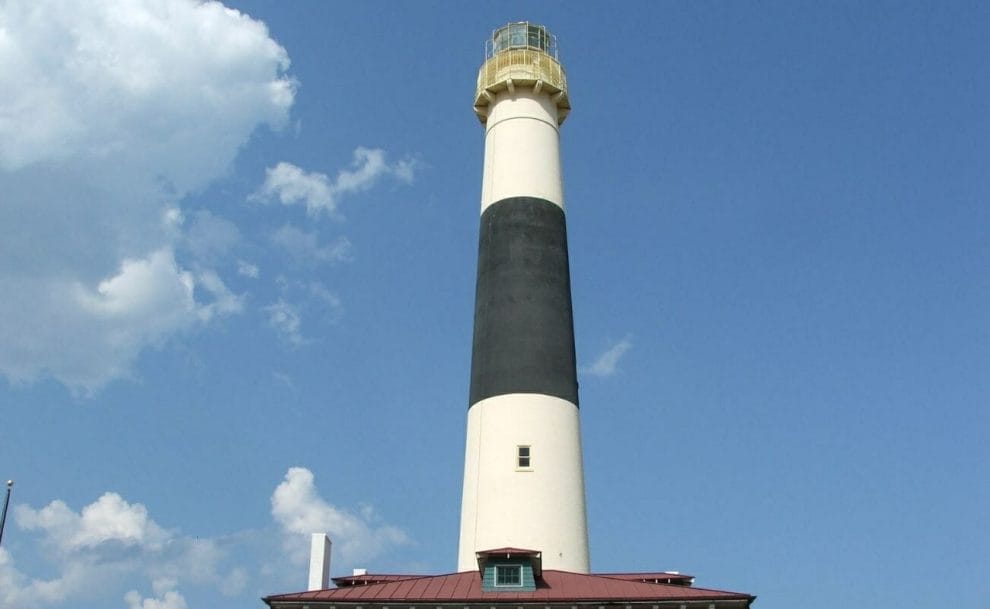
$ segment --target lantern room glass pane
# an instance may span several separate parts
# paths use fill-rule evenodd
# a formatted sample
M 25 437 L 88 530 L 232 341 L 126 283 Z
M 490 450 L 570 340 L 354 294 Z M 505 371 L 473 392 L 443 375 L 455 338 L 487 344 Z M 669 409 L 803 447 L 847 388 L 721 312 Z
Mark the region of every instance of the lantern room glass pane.
M 507 49 L 520 48 L 534 48 L 544 51 L 548 51 L 548 35 L 544 27 L 523 22 L 510 24 L 497 30 L 493 35 L 494 49 L 496 53 Z

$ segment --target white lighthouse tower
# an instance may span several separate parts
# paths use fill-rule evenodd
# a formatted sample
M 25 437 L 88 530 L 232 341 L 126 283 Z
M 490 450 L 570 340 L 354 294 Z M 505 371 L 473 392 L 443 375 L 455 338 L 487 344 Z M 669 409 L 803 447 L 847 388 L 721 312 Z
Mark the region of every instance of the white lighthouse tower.
M 474 334 L 458 565 L 459 572 L 478 569 L 477 552 L 503 548 L 526 549 L 541 552 L 543 568 L 582 573 L 590 571 L 567 244 L 559 145 L 559 128 L 570 110 L 565 74 L 557 58 L 556 38 L 544 27 L 523 21 L 498 28 L 486 45 L 486 60 L 479 72 L 475 110 L 486 130 Z
M 325 535 L 314 535 L 310 590 L 264 597 L 270 609 L 431 609 L 446 608 L 515 609 L 652 607 L 656 609 L 750 609 L 754 595 L 693 587 L 694 576 L 671 571 L 592 575 L 590 569 L 567 241 L 560 165 L 559 128 L 570 109 L 564 72 L 558 61 L 556 39 L 542 26 L 521 21 L 495 30 L 486 48 L 486 60 L 479 73 L 474 109 L 485 128 L 485 154 L 482 192 L 475 317 L 458 564 L 458 572 L 432 576 L 385 574 L 379 576 L 357 568 L 352 575 L 333 578 L 335 588 L 326 588 L 329 542 Z

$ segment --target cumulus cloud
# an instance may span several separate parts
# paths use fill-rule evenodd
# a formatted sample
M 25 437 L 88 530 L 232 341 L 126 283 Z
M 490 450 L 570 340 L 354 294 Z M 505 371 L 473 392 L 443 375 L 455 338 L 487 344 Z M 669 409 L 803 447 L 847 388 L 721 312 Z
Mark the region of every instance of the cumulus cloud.
M 124 259 L 117 274 L 100 281 L 93 290 L 81 283 L 75 284 L 76 294 L 74 300 L 84 312 L 95 318 L 129 318 L 142 320 L 152 317 L 162 317 L 164 326 L 172 326 L 179 319 L 194 311 L 196 306 L 193 297 L 194 282 L 191 273 L 178 268 L 171 250 L 165 248 L 152 252 L 146 259 Z
M 314 281 L 307 282 L 293 281 L 280 277 L 278 281 L 282 296 L 275 302 L 263 308 L 268 315 L 269 324 L 284 341 L 293 346 L 300 346 L 310 343 L 312 339 L 305 337 L 302 331 L 303 316 L 312 317 L 323 323 L 337 323 L 343 314 L 343 304 L 339 297 L 320 282 Z
M 78 392 L 93 391 L 110 379 L 130 376 L 130 367 L 142 349 L 150 345 L 157 345 L 176 332 L 198 326 L 220 316 L 241 310 L 241 299 L 230 291 L 217 274 L 211 271 L 190 272 L 179 267 L 171 248 L 163 247 L 138 258 L 125 257 L 109 276 L 86 281 L 59 274 L 48 277 L 23 277 L 15 269 L 6 274 L 0 269 L 0 284 L 8 288 L 8 297 L 0 300 L 0 370 L 12 381 L 30 381 L 47 372 Z
M 69 553 L 79 550 L 96 548 L 104 544 L 115 543 L 127 546 L 136 546 L 150 550 L 160 550 L 170 535 L 148 517 L 147 509 L 142 504 L 129 504 L 119 494 L 107 492 L 95 502 L 84 507 L 80 513 L 75 513 L 62 501 L 56 500 L 38 511 L 26 506 L 19 506 L 15 511 L 18 525 L 25 530 L 38 530 L 44 533 L 46 541 L 62 553 Z
M 0 303 L 0 369 L 13 381 L 26 381 L 48 372 L 77 391 L 93 391 L 108 380 L 128 376 L 131 365 L 143 348 L 159 344 L 174 333 L 206 323 L 218 316 L 234 313 L 241 309 L 241 299 L 230 291 L 218 275 L 211 271 L 192 272 L 179 268 L 171 248 L 166 247 L 150 252 L 145 258 L 125 258 L 113 274 L 90 283 L 66 277 L 32 278 L 6 276 L 1 282 L 19 289 Z M 196 298 L 197 288 L 205 298 Z M 28 323 L 27 327 L 18 327 L 18 323 Z
M 144 504 L 128 500 L 116 492 L 107 492 L 78 510 L 58 498 L 43 506 L 15 505 L 12 521 L 22 532 L 15 547 L 23 553 L 31 544 L 50 565 L 48 578 L 34 577 L 20 569 L 7 549 L 0 547 L 0 609 L 47 608 L 88 601 L 107 606 L 118 606 L 122 597 L 129 609 L 183 609 L 187 604 L 182 591 L 206 589 L 230 598 L 243 594 L 250 585 L 269 592 L 304 579 L 311 532 L 327 532 L 333 537 L 337 563 L 346 565 L 371 559 L 410 541 L 400 528 L 385 524 L 369 505 L 350 510 L 332 505 L 321 496 L 308 469 L 292 467 L 271 494 L 271 516 L 278 527 L 241 531 L 218 537 L 193 537 L 158 524 Z
M 590 366 L 582 368 L 582 372 L 595 376 L 602 377 L 609 377 L 614 375 L 618 370 L 618 365 L 623 356 L 632 348 L 631 338 L 627 336 L 604 351 L 598 357 Z
M 124 595 L 124 599 L 129 609 L 187 609 L 187 604 L 184 597 L 176 590 L 177 580 L 170 578 L 157 578 L 152 583 L 152 587 L 155 597 L 145 598 L 136 590 L 130 590 Z
M 39 162 L 87 157 L 94 161 L 116 161 L 125 165 L 116 172 L 117 178 L 127 169 L 166 165 L 168 171 L 161 174 L 181 191 L 208 180 L 224 169 L 248 134 L 260 122 L 283 123 L 294 96 L 294 83 L 282 75 L 289 62 L 286 51 L 269 37 L 265 25 L 217 2 L 174 0 L 168 2 L 88 3 L 70 5 L 52 0 L 6 2 L 3 8 L 5 69 L 0 73 L 6 119 L 0 125 L 0 166 L 12 171 Z
M 339 199 L 344 196 L 369 189 L 384 177 L 390 177 L 405 183 L 413 182 L 415 163 L 408 158 L 394 163 L 388 163 L 385 150 L 359 147 L 354 151 L 351 166 L 338 172 L 336 179 L 331 181 L 327 175 L 319 172 L 308 172 L 288 162 L 282 162 L 266 170 L 266 180 L 252 198 L 256 200 L 267 201 L 276 199 L 284 205 L 304 205 L 310 215 L 317 216 L 323 213 L 336 218 Z
M 124 597 L 125 602 L 127 603 L 128 609 L 187 609 L 187 605 L 183 596 L 178 592 L 174 590 L 165 591 L 160 598 L 142 598 L 141 594 L 134 590 L 130 590 Z
M 310 470 L 302 467 L 293 467 L 288 470 L 283 480 L 276 488 L 271 498 L 272 515 L 281 528 L 284 535 L 284 548 L 294 562 L 304 565 L 308 556 L 311 533 L 328 533 L 334 541 L 335 550 L 345 564 L 369 560 L 393 547 L 409 543 L 409 538 L 400 528 L 380 523 L 371 508 L 366 508 L 356 513 L 334 506 L 321 497 L 314 483 L 314 476 Z
M 312 264 L 345 262 L 350 260 L 351 242 L 345 237 L 339 237 L 328 244 L 321 243 L 318 235 L 314 232 L 308 232 L 290 224 L 284 224 L 271 235 L 271 243 L 283 249 L 295 260 L 299 262 Z
M 145 609 L 175 609 L 184 607 L 184 600 L 178 589 L 180 583 L 212 587 L 225 595 L 234 595 L 242 591 L 249 579 L 243 566 L 229 564 L 241 556 L 220 538 L 193 538 L 165 529 L 153 520 L 144 504 L 127 501 L 117 493 L 107 492 L 77 512 L 61 500 L 55 500 L 40 509 L 18 504 L 14 511 L 14 520 L 19 528 L 40 537 L 39 545 L 55 567 L 56 575 L 48 579 L 33 578 L 20 571 L 6 549 L 0 549 L 0 609 L 13 609 L 59 605 L 69 599 L 100 598 L 120 588 L 125 580 L 132 586 L 143 579 L 151 582 L 155 597 L 143 599 L 136 589 L 129 592 L 124 597 L 129 606 Z
M 0 547 L 0 609 L 15 609 L 31 606 L 42 606 L 60 602 L 71 592 L 82 588 L 85 584 L 86 573 L 81 568 L 66 568 L 60 577 L 50 580 L 30 578 L 18 570 L 10 554 L 4 549 Z
M 270 37 L 265 25 L 217 2 L 190 0 L 136 0 L 125 3 L 66 3 L 55 0 L 14 0 L 0 4 L 0 233 L 0 284 L 6 296 L 0 300 L 0 374 L 15 383 L 51 376 L 78 392 L 92 392 L 114 378 L 128 377 L 141 350 L 239 309 L 238 300 L 225 286 L 215 266 L 239 238 L 231 223 L 203 211 L 186 217 L 179 206 L 181 200 L 223 174 L 253 131 L 263 124 L 277 128 L 286 122 L 295 93 L 287 52 Z M 188 253 L 185 263 L 175 253 Z
M 331 185 L 327 176 L 321 173 L 307 173 L 295 165 L 285 162 L 280 162 L 275 166 L 266 170 L 266 178 L 258 192 L 253 195 L 253 199 L 262 201 L 277 198 L 283 205 L 304 204 L 308 212 L 315 215 L 323 211 L 333 216 L 336 206 Z

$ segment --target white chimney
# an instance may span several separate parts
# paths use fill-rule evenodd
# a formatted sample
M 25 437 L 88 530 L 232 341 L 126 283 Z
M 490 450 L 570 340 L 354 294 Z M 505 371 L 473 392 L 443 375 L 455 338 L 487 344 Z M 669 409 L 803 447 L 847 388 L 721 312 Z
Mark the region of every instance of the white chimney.
M 332 542 L 326 534 L 322 533 L 314 533 L 311 537 L 311 555 L 310 560 L 308 590 L 321 590 L 329 588 L 330 578 L 330 563 Z

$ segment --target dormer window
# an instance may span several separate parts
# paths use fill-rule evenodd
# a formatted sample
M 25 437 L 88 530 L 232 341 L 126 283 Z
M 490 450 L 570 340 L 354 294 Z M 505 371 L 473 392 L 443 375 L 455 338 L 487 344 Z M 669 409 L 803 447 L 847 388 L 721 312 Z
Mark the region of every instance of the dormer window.
M 482 590 L 486 592 L 520 593 L 534 592 L 541 575 L 541 553 L 537 551 L 507 547 L 499 549 L 482 551 L 477 553 Z
M 495 587 L 520 587 L 523 585 L 522 578 L 522 565 L 495 565 Z

